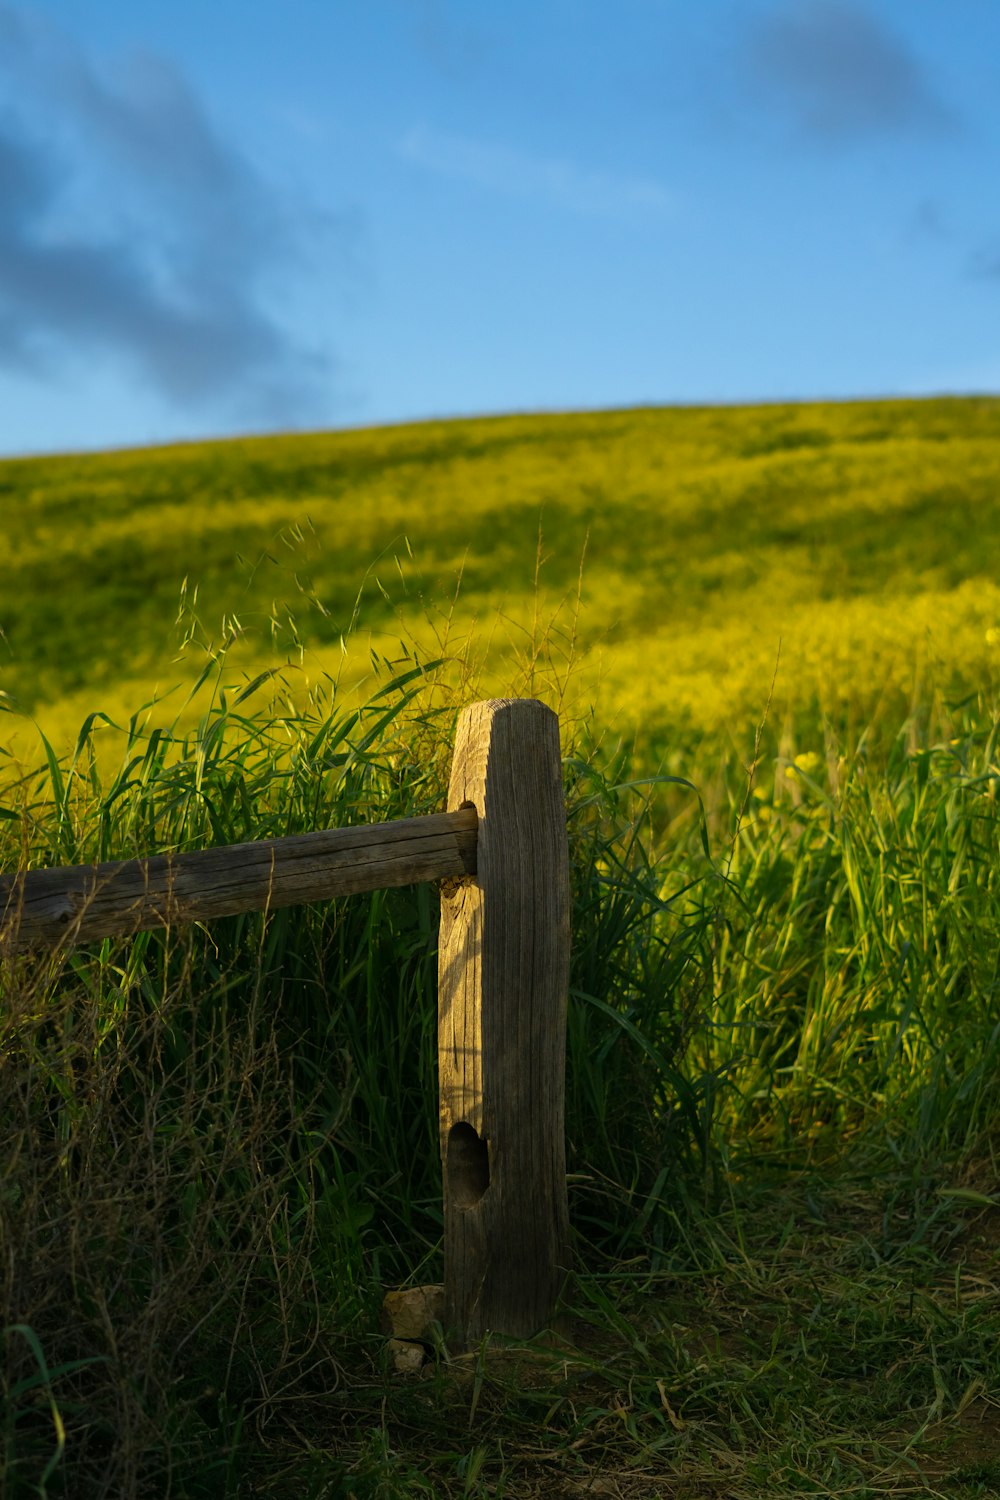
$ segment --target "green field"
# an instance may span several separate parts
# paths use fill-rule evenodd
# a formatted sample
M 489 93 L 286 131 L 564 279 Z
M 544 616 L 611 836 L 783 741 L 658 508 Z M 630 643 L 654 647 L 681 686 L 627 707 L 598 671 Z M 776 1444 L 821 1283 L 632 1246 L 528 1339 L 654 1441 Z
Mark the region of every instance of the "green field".
M 814 725 L 820 712 L 839 726 L 892 690 L 894 706 L 995 679 L 1000 653 L 1000 404 L 981 399 L 733 409 L 658 410 L 558 417 L 507 418 L 4 463 L 0 468 L 0 498 L 6 546 L 0 560 L 0 682 L 15 704 L 38 718 L 54 744 L 68 745 L 89 712 L 125 718 L 155 694 L 174 691 L 157 713 L 171 723 L 202 666 L 198 649 L 234 640 L 233 679 L 293 659 L 309 683 L 330 674 L 347 686 L 367 674 L 369 647 L 395 661 L 407 650 L 487 667 L 480 683 L 506 690 L 514 667 L 534 661 L 536 691 L 616 732 L 677 741 L 687 728 L 745 739 L 763 710 L 781 641 L 772 723 Z M 31 755 L 30 733 L 15 739 Z
M 384 1290 L 441 1278 L 441 1188 L 435 1092 L 435 889 L 425 886 L 28 956 L 0 943 L 0 1489 L 7 1496 L 358 1500 L 380 1497 L 677 1496 L 690 1500 L 1000 1495 L 1000 703 L 1000 401 L 967 399 L 508 418 L 0 464 L 0 687 L 0 871 L 205 846 L 440 808 L 460 704 L 491 692 L 541 696 L 561 712 L 573 893 L 566 1141 L 576 1269 L 565 1290 L 559 1339 L 454 1352 L 442 1329 L 419 1376 L 395 1373 L 378 1322 Z

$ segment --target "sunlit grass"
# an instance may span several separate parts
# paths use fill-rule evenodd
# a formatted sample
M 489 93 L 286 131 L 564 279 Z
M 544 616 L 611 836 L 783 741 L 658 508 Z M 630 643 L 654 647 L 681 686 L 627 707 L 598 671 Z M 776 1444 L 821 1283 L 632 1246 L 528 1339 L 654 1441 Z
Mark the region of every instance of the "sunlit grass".
M 439 809 L 459 705 L 492 692 L 543 697 L 560 711 L 574 896 L 567 1086 L 569 1188 L 577 1270 L 566 1291 L 564 1342 L 455 1355 L 440 1341 L 414 1381 L 392 1372 L 378 1321 L 385 1287 L 440 1277 L 441 1216 L 435 1084 L 435 890 L 420 887 L 31 956 L 0 950 L 0 1442 L 6 1492 L 25 1496 L 519 1496 L 587 1493 L 751 1497 L 942 1495 L 957 1500 L 998 1493 L 997 1119 L 1000 1070 L 1000 784 L 994 403 L 958 402 L 518 420 L 2 466 L 40 525 L 15 527 L 26 578 L 74 527 L 90 483 L 100 544 L 79 562 L 75 632 L 46 598 L 12 592 L 5 685 L 33 711 L 1 776 L 0 869 L 199 847 Z M 145 542 L 194 495 L 193 549 L 152 582 Z M 428 531 L 367 569 L 404 513 Z M 249 556 L 254 526 L 286 566 Z M 178 689 L 150 710 L 155 681 Z
M 995 400 L 965 399 L 760 408 L 670 410 L 498 419 L 13 462 L 0 465 L 6 548 L 0 560 L 0 684 L 14 703 L 37 718 L 52 744 L 66 750 L 85 716 L 98 708 L 119 722 L 145 700 L 171 693 L 151 722 L 169 723 L 200 668 L 191 643 L 234 635 L 245 680 L 291 659 L 315 682 L 325 673 L 355 684 L 368 679 L 368 644 L 390 660 L 406 650 L 437 657 L 441 631 L 483 660 L 483 682 L 504 683 L 513 648 L 529 635 L 540 604 L 545 619 L 577 600 L 574 689 L 581 713 L 597 701 L 602 723 L 656 737 L 688 723 L 699 733 L 737 733 L 765 698 L 779 639 L 784 660 L 773 700 L 779 716 L 821 705 L 833 718 L 870 708 L 891 679 L 902 695 L 917 693 L 924 663 L 938 660 L 971 689 L 997 670 L 1000 621 L 1000 448 Z M 8 718 L 0 742 L 31 755 L 31 733 Z
M 914 1473 L 948 1472 L 943 1442 L 962 1433 L 998 1379 L 995 1314 L 975 1299 L 992 1252 L 973 1235 L 990 1198 L 1000 1045 L 996 713 L 981 699 L 937 710 L 948 733 L 936 740 L 915 717 L 879 743 L 772 754 L 767 722 L 758 728 L 759 796 L 738 764 L 695 763 L 693 785 L 631 776 L 628 750 L 594 749 L 581 725 L 564 744 L 574 897 L 567 1103 L 570 1196 L 579 1271 L 567 1294 L 571 1344 L 531 1355 L 530 1372 L 485 1349 L 471 1384 L 443 1349 L 429 1381 L 408 1387 L 386 1369 L 376 1326 L 384 1286 L 440 1276 L 440 1190 L 434 1074 L 434 894 L 424 887 L 102 944 L 52 960 L 5 956 L 1 1106 L 9 1149 L 0 1183 L 0 1224 L 8 1250 L 0 1319 L 33 1332 L 5 1343 L 8 1473 L 55 1496 L 64 1478 L 75 1495 L 158 1492 L 170 1472 L 180 1494 L 238 1494 L 253 1474 L 266 1493 L 373 1493 L 546 1493 L 547 1475 L 700 1483 L 722 1461 L 737 1495 L 801 1493 L 804 1484 L 868 1483 L 873 1494 L 905 1493 Z M 223 658 L 199 732 L 173 741 L 134 728 L 117 775 L 103 782 L 85 734 L 74 770 L 54 758 L 21 784 L 17 818 L 5 820 L 4 863 L 50 863 L 212 843 L 437 808 L 443 795 L 456 704 L 431 674 L 388 681 L 360 716 L 327 688 L 292 707 L 280 681 L 263 682 L 242 702 L 222 691 Z M 715 785 L 716 806 L 706 823 L 699 790 Z M 886 1303 L 901 1275 L 912 1290 Z

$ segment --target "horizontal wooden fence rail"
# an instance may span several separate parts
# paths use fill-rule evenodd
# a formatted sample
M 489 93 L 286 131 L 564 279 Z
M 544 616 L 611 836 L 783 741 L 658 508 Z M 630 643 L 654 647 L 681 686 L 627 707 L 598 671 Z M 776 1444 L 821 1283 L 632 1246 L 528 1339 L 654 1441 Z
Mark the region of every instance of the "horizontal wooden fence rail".
M 490 1331 L 523 1338 L 550 1324 L 570 1261 L 564 1130 L 565 1037 L 570 935 L 570 881 L 557 716 L 535 699 L 473 703 L 458 720 L 447 812 L 380 824 L 341 828 L 186 853 L 0 875 L 0 945 L 18 950 L 69 945 L 176 923 L 211 919 L 420 882 L 442 880 L 438 999 L 439 1120 L 444 1192 L 444 1320 L 455 1347 L 467 1347 Z
M 18 947 L 89 941 L 177 923 L 200 922 L 256 910 L 268 910 L 385 888 L 476 873 L 477 816 L 473 808 L 380 824 L 346 827 L 183 853 L 92 865 L 51 868 L 0 877 L 0 940 L 6 935 Z

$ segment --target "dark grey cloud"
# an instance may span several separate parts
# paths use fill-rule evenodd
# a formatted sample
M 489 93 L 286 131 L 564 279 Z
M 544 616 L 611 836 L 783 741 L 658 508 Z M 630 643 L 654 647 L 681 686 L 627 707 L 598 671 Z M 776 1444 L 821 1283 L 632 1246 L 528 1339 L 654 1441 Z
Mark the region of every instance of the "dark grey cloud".
M 1000 239 L 982 246 L 972 254 L 968 264 L 968 273 L 974 279 L 1000 279 Z
M 258 175 L 251 163 L 218 132 L 192 86 L 170 62 L 152 55 L 133 56 L 112 80 L 99 73 L 69 39 L 32 13 L 0 2 L 0 79 L 11 102 L 0 118 L 0 364 L 25 373 L 54 375 L 70 360 L 113 357 L 177 406 L 225 408 L 260 421 L 306 420 L 329 414 L 330 356 L 300 347 L 270 308 L 274 286 L 303 264 L 307 243 L 320 224 Z
M 950 133 L 957 125 L 956 115 L 936 93 L 921 64 L 904 42 L 859 5 L 847 0 L 791 0 L 756 19 L 748 32 L 746 59 L 757 88 L 776 106 L 789 112 L 808 135 L 836 141 L 887 133 Z
M 467 83 L 478 81 L 504 48 L 503 34 L 497 30 L 488 11 L 475 14 L 459 0 L 393 0 L 392 8 L 407 24 L 417 48 L 436 70 L 450 81 Z
M 940 203 L 932 197 L 924 197 L 915 207 L 911 215 L 907 226 L 909 237 L 915 241 L 943 241 L 951 238 L 951 232 L 946 214 Z

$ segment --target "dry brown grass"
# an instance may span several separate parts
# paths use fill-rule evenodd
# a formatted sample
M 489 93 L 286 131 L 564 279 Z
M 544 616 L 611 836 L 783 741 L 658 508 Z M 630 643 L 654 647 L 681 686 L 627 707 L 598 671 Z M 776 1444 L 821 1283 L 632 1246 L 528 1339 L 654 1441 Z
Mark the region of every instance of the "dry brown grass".
M 113 1012 L 95 960 L 3 958 L 0 968 L 4 1004 L 0 1035 L 0 1130 L 6 1143 L 0 1169 L 0 1325 L 7 1329 L 0 1370 L 8 1493 L 30 1492 L 64 1435 L 75 1499 L 188 1493 L 197 1466 L 207 1494 L 213 1488 L 204 1470 L 206 1446 L 216 1450 L 218 1494 L 225 1493 L 228 1451 L 237 1437 L 234 1400 L 260 1429 L 305 1372 L 323 1363 L 330 1384 L 337 1378 L 310 1260 L 314 1227 L 309 1213 L 296 1218 L 288 1181 L 296 1179 L 292 1124 L 298 1107 L 286 1062 L 262 1001 L 238 1025 L 226 1025 L 223 1005 L 212 1018 L 212 994 L 192 1008 L 194 941 L 184 940 L 171 952 L 167 940 L 162 963 L 172 977 L 162 998 L 121 989 Z M 51 1379 L 38 1380 L 40 1348 Z

